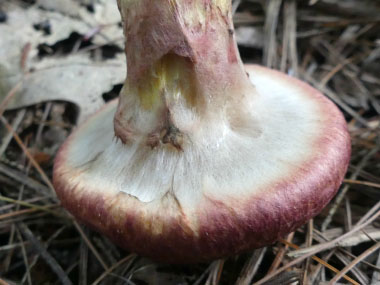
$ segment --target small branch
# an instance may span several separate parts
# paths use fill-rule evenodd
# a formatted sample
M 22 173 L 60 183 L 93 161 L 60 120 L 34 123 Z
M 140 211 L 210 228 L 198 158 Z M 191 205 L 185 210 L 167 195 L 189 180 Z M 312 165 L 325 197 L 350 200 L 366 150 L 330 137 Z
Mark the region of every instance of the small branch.
M 30 153 L 18 135 L 4 117 L 0 117 L 1 121 L 10 132 L 12 133 L 15 140 L 20 147 L 28 158 L 37 171 L 50 189 L 55 198 L 56 194 L 53 186 L 50 180 L 46 174 L 43 170 Z
M 333 217 L 335 213 L 340 206 L 342 201 L 349 189 L 349 187 L 347 184 L 341 191 L 337 196 L 333 205 L 330 210 L 321 227 L 322 231 L 325 231 L 332 220 Z M 367 153 L 362 159 L 358 165 L 355 171 L 350 177 L 351 180 L 355 180 L 359 175 L 361 171 L 367 163 L 369 159 L 379 151 L 380 146 L 378 146 Z
M 318 257 L 316 256 L 312 256 L 312 259 L 316 261 L 320 264 L 324 266 L 334 272 L 338 274 L 339 270 L 326 262 Z M 353 284 L 357 285 L 361 285 L 351 278 L 345 275 L 342 276 L 342 277 Z M 284 240 L 282 240 L 283 243 L 295 249 L 299 249 L 300 248 L 296 245 L 288 242 Z M 308 284 L 306 283 L 305 282 L 301 284 Z
M 126 262 L 130 260 L 135 258 L 137 256 L 133 254 L 130 254 L 113 265 L 108 269 L 104 272 L 102 274 L 97 280 L 92 283 L 92 285 L 96 285 L 100 283 L 103 279 L 113 271 L 119 267 Z
M 345 274 L 352 269 L 355 265 L 368 256 L 380 248 L 380 242 L 371 247 L 365 251 L 360 255 L 356 258 L 349 264 L 343 269 L 330 281 L 329 285 L 333 285 L 342 278 L 344 274 Z
M 289 246 L 286 243 L 285 246 L 281 247 L 280 248 L 274 260 L 267 273 L 267 274 L 271 273 L 279 267 L 287 250 Z M 295 232 L 291 232 L 287 237 L 286 241 L 290 243 L 292 242 Z
M 236 283 L 236 285 L 249 285 L 257 272 L 265 254 L 267 249 L 266 247 L 263 248 L 255 250 L 251 257 L 245 265 Z
M 380 216 L 380 211 L 378 211 L 378 212 L 365 222 L 359 226 L 355 226 L 351 231 L 331 241 L 317 246 L 311 247 L 309 252 L 302 256 L 296 259 L 282 267 L 270 274 L 269 274 L 260 280 L 256 283 L 254 284 L 258 285 L 262 284 L 268 281 L 278 274 L 295 265 L 301 262 L 307 258 L 316 254 L 320 252 L 335 246 L 338 242 L 344 239 L 349 236 L 355 232 L 359 231 L 367 225 L 371 223 L 375 220 Z M 378 207 L 379 202 L 375 207 Z
M 34 235 L 30 229 L 23 223 L 20 223 L 17 225 L 21 232 L 32 244 L 35 249 L 42 257 L 58 277 L 61 283 L 65 285 L 72 285 L 72 283 L 62 268 L 57 262 L 50 254 L 42 244 Z
M 109 268 L 108 266 L 102 258 L 101 256 L 94 246 L 88 238 L 79 224 L 75 221 L 74 220 L 74 225 L 77 230 L 78 231 L 85 242 L 94 255 L 101 265 L 102 265 L 103 269 L 108 270 Z

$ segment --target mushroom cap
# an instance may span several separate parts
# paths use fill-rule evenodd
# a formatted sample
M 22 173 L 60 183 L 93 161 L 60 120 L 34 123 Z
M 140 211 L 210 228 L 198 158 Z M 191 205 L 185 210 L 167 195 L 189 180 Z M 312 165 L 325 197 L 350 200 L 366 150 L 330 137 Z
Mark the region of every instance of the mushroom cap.
M 247 119 L 233 125 L 218 120 L 199 125 L 182 152 L 168 150 L 160 147 L 153 149 L 139 142 L 124 145 L 114 137 L 113 119 L 117 106 L 117 100 L 108 104 L 74 132 L 60 149 L 56 159 L 53 179 L 57 194 L 63 204 L 77 219 L 104 234 L 120 246 L 138 254 L 168 263 L 188 263 L 201 262 L 233 255 L 243 251 L 268 245 L 291 232 L 319 213 L 333 197 L 341 184 L 349 162 L 350 154 L 350 139 L 344 117 L 333 103 L 309 85 L 279 72 L 255 65 L 247 65 L 246 70 L 258 94 L 246 97 L 245 109 L 251 112 Z M 227 116 L 240 118 L 238 113 Z

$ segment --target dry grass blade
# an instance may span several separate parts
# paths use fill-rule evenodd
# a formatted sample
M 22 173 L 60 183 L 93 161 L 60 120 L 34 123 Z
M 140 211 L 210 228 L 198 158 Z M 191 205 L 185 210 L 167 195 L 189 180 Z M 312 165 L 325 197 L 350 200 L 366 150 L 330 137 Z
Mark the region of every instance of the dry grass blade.
M 318 264 L 312 272 L 309 280 L 311 284 L 315 284 L 316 281 L 319 276 L 320 276 L 321 270 L 325 268 L 323 264 L 322 263 L 318 263 Z M 323 256 L 321 259 L 322 260 L 328 264 L 329 261 L 331 257 L 335 254 L 337 250 L 335 249 L 333 249 Z
M 333 285 L 342 278 L 344 274 L 345 274 L 349 271 L 363 259 L 365 258 L 380 248 L 380 242 L 371 247 L 365 251 L 360 255 L 356 258 L 348 265 L 343 269 L 330 281 L 329 285 Z
M 51 196 L 51 192 L 48 187 L 31 178 L 23 173 L 7 166 L 0 162 L 0 173 L 2 173 L 6 175 L 16 181 L 23 184 L 37 192 L 42 192 L 43 194 Z
M 286 285 L 301 284 L 302 280 L 302 273 L 300 269 L 297 268 L 284 272 L 281 273 L 271 280 L 263 284 L 264 285 L 275 285 L 273 284 L 280 285 Z
M 380 283 L 380 270 L 375 270 L 373 273 L 371 283 L 371 285 L 375 285 Z M 380 267 L 380 254 L 379 252 L 377 259 L 376 266 L 379 267 Z
M 206 277 L 212 269 L 214 264 L 212 263 L 211 263 L 198 278 L 193 284 L 194 285 L 204 284 L 202 282 Z
M 281 65 L 280 70 L 286 73 L 287 69 L 287 62 L 289 56 L 290 66 L 290 71 L 294 76 L 298 77 L 298 62 L 296 38 L 297 26 L 296 16 L 297 12 L 297 6 L 295 0 L 286 1 L 284 5 L 285 17 L 284 31 L 283 35 L 282 52 Z
M 0 220 L 1 220 L 14 217 L 21 215 L 34 213 L 42 210 L 40 209 L 34 208 L 36 209 L 30 209 L 20 210 L 5 214 L 0 215 Z M 44 207 L 45 209 L 57 207 L 60 205 L 50 205 Z
M 363 224 L 367 220 L 373 215 L 377 212 L 379 211 L 380 205 L 380 201 L 374 206 L 362 217 L 361 218 L 356 224 L 355 227 L 356 227 Z
M 132 254 L 131 254 L 126 257 L 122 259 L 110 267 L 104 272 L 99 277 L 97 280 L 92 283 L 92 285 L 96 285 L 100 283 L 103 279 L 113 271 L 119 267 L 123 264 L 132 259 L 136 257 L 136 255 Z
M 30 153 L 18 135 L 9 124 L 4 117 L 0 117 L 2 122 L 8 130 L 8 131 L 12 133 L 14 138 L 17 143 L 21 148 L 32 164 L 41 176 L 44 181 L 45 181 L 46 185 L 50 188 L 52 195 L 56 196 L 54 188 L 50 180 L 46 174 L 43 170 Z
M 20 242 L 22 253 L 26 270 L 26 275 L 28 283 L 30 285 L 32 284 L 32 280 L 30 272 L 30 268 L 28 259 L 25 247 L 25 245 L 19 230 L 18 229 L 16 230 L 18 238 Z
M 342 247 L 349 247 L 356 246 L 362 243 L 368 242 L 369 241 L 373 241 L 375 242 L 380 239 L 380 230 L 375 230 L 373 231 L 372 231 L 370 237 L 366 232 L 362 231 L 361 233 L 357 233 L 350 237 L 340 242 L 338 245 Z
M 232 7 L 232 13 L 233 15 L 237 12 L 236 11 L 241 3 L 242 0 L 233 0 Z
M 344 183 L 352 184 L 361 185 L 377 188 L 379 188 L 380 190 L 380 185 L 379 183 L 375 183 L 366 181 L 360 181 L 352 179 L 346 179 L 345 178 Z
M 94 255 L 102 266 L 104 270 L 108 270 L 109 267 L 108 266 L 103 259 L 100 254 L 88 238 L 83 230 L 79 224 L 75 221 L 73 223 L 75 227 L 80 234 L 83 239 Z
M 349 232 L 329 242 L 316 246 L 312 247 L 308 249 L 306 254 L 290 262 L 289 263 L 270 274 L 269 274 L 254 284 L 258 285 L 262 284 L 268 281 L 278 274 L 291 267 L 301 262 L 307 258 L 316 254 L 317 253 L 333 247 L 341 240 L 342 240 L 354 233 L 362 229 L 367 225 L 371 223 L 375 220 L 380 216 L 380 211 L 378 211 L 378 212 L 361 225 L 357 226 L 356 226 Z M 378 204 L 373 207 L 377 209 L 380 202 L 379 202 Z
M 348 251 L 340 247 L 340 244 L 345 242 L 353 236 L 354 236 L 359 233 L 360 232 L 358 232 L 338 243 L 336 250 L 333 249 L 331 252 L 334 252 L 334 254 L 345 266 L 351 262 L 350 258 L 356 258 L 356 256 L 352 254 Z M 369 279 L 367 275 L 359 267 L 355 267 L 354 269 L 353 267 L 352 273 L 361 284 L 367 284 L 369 283 Z M 315 240 L 322 243 L 331 240 L 327 238 L 325 234 L 318 231 L 319 230 L 314 230 L 315 235 L 314 236 Z M 374 268 L 374 265 L 371 264 L 364 261 L 362 262 L 367 264 L 366 265 L 372 267 L 370 268 Z M 338 236 L 342 235 L 344 231 L 338 235 L 336 236 Z
M 268 271 L 267 274 L 271 273 L 279 267 L 287 250 L 289 246 L 286 243 L 286 245 L 280 248 L 277 254 Z M 286 240 L 287 242 L 291 243 L 295 233 L 294 232 L 289 234 Z
M 1 196 L 0 197 L 0 201 L 4 201 L 6 202 L 15 204 L 23 206 L 36 210 L 46 212 L 55 216 L 63 218 L 67 218 L 68 217 L 56 212 L 49 209 L 49 208 L 56 205 L 45 206 L 41 206 L 35 205 L 22 201 L 15 200 L 7 197 Z
M 346 195 L 345 200 L 345 210 L 346 214 L 345 221 L 346 228 L 348 231 L 351 230 L 352 226 L 352 217 L 351 204 L 349 199 Z
M 306 246 L 308 247 L 312 246 L 313 236 L 313 230 L 314 226 L 313 219 L 311 219 L 308 224 L 307 230 L 306 241 Z M 310 259 L 309 257 L 306 261 L 304 268 L 302 283 L 303 284 L 307 284 L 308 276 L 308 272 L 310 264 Z
M 79 271 L 79 285 L 87 285 L 88 282 L 87 282 L 88 258 L 88 247 L 84 240 L 83 239 L 81 240 L 80 251 Z M 86 231 L 83 232 L 86 234 Z
M 266 65 L 302 79 L 318 89 L 338 105 L 349 123 L 348 127 L 352 140 L 352 156 L 347 175 L 339 194 L 328 206 L 334 213 L 324 222 L 326 214 L 315 218 L 313 231 L 299 230 L 273 246 L 227 260 L 191 266 L 176 266 L 155 264 L 143 258 L 129 259 L 128 254 L 109 241 L 74 221 L 72 216 L 59 207 L 51 181 L 52 166 L 57 149 L 75 126 L 79 109 L 81 114 L 86 107 L 63 101 L 47 101 L 26 107 L 22 102 L 27 98 L 44 96 L 44 90 L 33 92 L 35 85 L 43 81 L 37 74 L 54 70 L 75 55 L 85 58 L 94 58 L 87 64 L 97 68 L 107 61 L 116 60 L 111 65 L 117 68 L 124 64 L 123 37 L 120 23 L 113 21 L 97 23 L 113 5 L 112 18 L 117 11 L 116 0 L 104 1 L 81 1 L 79 17 L 75 18 L 55 7 L 78 1 L 37 1 L 41 6 L 25 0 L 0 0 L 0 30 L 19 21 L 20 27 L 15 34 L 0 35 L 0 97 L 0 285 L 61 283 L 40 253 L 33 253 L 37 248 L 18 228 L 19 223 L 27 225 L 35 238 L 59 264 L 73 284 L 84 285 L 92 283 L 121 285 L 146 283 L 195 285 L 204 284 L 251 284 L 262 274 L 261 270 L 268 269 L 265 277 L 256 284 L 328 284 L 335 274 L 344 274 L 339 283 L 380 285 L 380 254 L 379 249 L 370 256 L 366 249 L 379 241 L 380 232 L 378 219 L 373 223 L 380 210 L 380 167 L 380 78 L 380 40 L 380 2 L 371 0 L 306 0 L 232 0 L 232 14 L 237 30 L 250 31 L 243 40 L 238 38 L 243 62 Z M 116 97 L 120 87 L 116 82 L 109 85 L 110 93 L 92 95 L 110 99 Z M 49 81 L 47 92 L 57 94 L 66 88 L 55 88 L 57 82 L 65 82 L 65 77 Z M 63 33 L 57 24 L 57 18 L 66 23 Z M 9 59 L 3 56 L 8 53 L 7 39 L 12 42 Z M 29 23 L 31 12 L 42 15 Z M 149 268 L 136 274 L 133 268 Z M 52 9 L 42 8 L 48 2 Z M 14 45 L 19 39 L 23 39 L 19 46 Z M 30 164 L 34 168 L 27 174 Z M 9 109 L 17 106 L 21 109 Z
M 0 116 L 1 118 L 6 108 L 10 101 L 20 89 L 22 87 L 23 83 L 23 81 L 20 81 L 10 90 L 2 102 L 1 101 L 0 108 Z
M 30 229 L 23 223 L 18 223 L 18 227 L 23 235 L 30 241 L 35 249 L 42 257 L 52 270 L 57 276 L 62 284 L 67 285 L 71 285 L 72 283 L 62 268 L 41 243 L 34 235 Z
M 220 280 L 224 265 L 225 260 L 216 260 L 218 261 L 214 261 L 208 278 L 205 284 L 210 285 L 218 285 Z
M 262 248 L 254 251 L 253 255 L 251 257 L 247 262 L 242 271 L 237 281 L 236 280 L 236 285 L 246 285 L 251 284 L 251 282 L 255 275 L 261 263 L 267 248 Z
M 320 264 L 331 270 L 336 273 L 337 273 L 340 271 L 320 258 L 316 256 L 312 256 L 311 258 L 316 261 Z M 352 283 L 350 284 L 360 285 L 360 284 L 348 276 L 344 275 L 342 277 L 348 281 Z M 294 248 L 295 249 L 299 249 L 299 247 L 297 245 L 290 243 L 285 240 L 281 240 L 281 242 L 282 242 L 290 247 Z M 303 284 L 307 284 L 307 282 L 305 279 Z
M 364 126 L 371 129 L 373 128 L 366 120 L 353 109 L 340 99 L 333 91 L 326 87 L 321 86 L 319 82 L 310 76 L 305 73 L 303 75 L 305 79 L 313 85 L 318 89 L 324 94 L 326 95 L 346 112 L 354 118 L 360 123 Z
M 7 133 L 3 139 L 1 140 L 0 147 L 0 157 L 2 157 L 13 137 L 12 133 L 11 132 L 7 132 Z M 19 126 L 24 118 L 26 113 L 26 111 L 25 109 L 18 111 L 16 118 L 13 120 L 12 125 L 12 129 L 17 130 Z
M 380 216 L 380 202 L 379 202 L 374 206 L 373 206 L 371 210 L 367 213 L 367 215 L 362 218 L 350 231 L 328 242 L 300 250 L 295 251 L 289 254 L 288 255 L 292 257 L 297 256 L 298 256 L 312 252 L 321 248 L 321 250 L 326 250 L 332 248 L 336 246 L 339 246 L 339 242 L 344 240 L 348 237 L 362 229 L 373 221 L 379 216 Z M 371 218 L 368 214 L 372 214 L 375 213 Z M 364 218 L 369 219 L 366 221 L 363 219 Z
M 340 63 L 335 67 L 327 74 L 321 79 L 320 84 L 321 87 L 325 87 L 329 80 L 333 78 L 336 73 L 337 73 L 348 64 L 352 62 L 355 59 L 353 58 L 348 58 L 350 59 L 346 59 L 344 62 Z
M 322 231 L 325 231 L 332 220 L 333 217 L 340 205 L 349 189 L 349 186 L 346 186 L 340 191 L 335 199 L 335 200 L 332 207 L 331 207 L 327 216 L 322 224 Z M 359 176 L 360 172 L 364 167 L 370 159 L 373 156 L 379 151 L 380 147 L 380 146 L 369 151 L 362 159 L 358 165 L 355 171 L 350 177 L 350 179 L 354 180 Z
M 11 284 L 0 278 L 0 285 L 11 285 Z
M 371 268 L 374 269 L 374 272 L 380 272 L 380 267 L 379 265 L 375 265 L 364 260 L 363 259 L 362 263 Z M 357 257 L 348 251 L 341 248 L 339 248 L 340 251 L 350 257 L 354 259 L 355 258 Z
M 264 64 L 268 67 L 275 67 L 277 60 L 277 50 L 276 31 L 278 23 L 280 8 L 283 0 L 273 0 L 265 3 L 266 7 L 266 17 L 264 29 L 265 35 L 266 35 L 264 53 Z

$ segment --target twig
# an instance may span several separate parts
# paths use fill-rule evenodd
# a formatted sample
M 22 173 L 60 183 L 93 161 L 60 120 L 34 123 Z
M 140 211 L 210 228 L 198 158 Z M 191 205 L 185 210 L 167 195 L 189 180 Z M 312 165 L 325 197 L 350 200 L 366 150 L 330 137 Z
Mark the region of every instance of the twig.
M 371 283 L 371 285 L 376 285 L 380 283 L 380 271 L 376 271 L 376 269 L 373 273 Z M 380 267 L 380 253 L 379 253 L 376 264 L 377 267 Z
M 32 164 L 45 182 L 48 187 L 49 187 L 53 196 L 56 197 L 54 187 L 50 181 L 50 180 L 46 174 L 27 149 L 26 147 L 18 135 L 9 124 L 5 118 L 3 117 L 0 118 L 2 122 L 8 130 L 8 131 L 12 132 L 14 138 L 17 143 L 21 148 Z
M 262 284 L 268 281 L 278 274 L 298 263 L 301 262 L 307 258 L 314 255 L 319 252 L 323 251 L 332 247 L 340 241 L 344 239 L 349 236 L 355 232 L 360 230 L 366 226 L 367 225 L 371 223 L 377 218 L 380 216 L 380 211 L 378 211 L 378 212 L 365 222 L 359 226 L 355 226 L 351 231 L 331 241 L 317 246 L 311 247 L 311 251 L 287 264 L 272 273 L 267 275 L 263 278 L 254 284 L 258 285 Z
M 33 209 L 28 209 L 15 211 L 13 212 L 0 215 L 0 220 L 1 220 L 14 217 L 17 216 L 27 214 L 29 214 L 40 211 L 40 209 L 36 209 L 37 208 Z M 57 204 L 53 205 L 50 205 L 44 207 L 46 208 L 50 208 L 59 207 L 59 205 Z
M 42 257 L 58 277 L 61 283 L 65 285 L 71 285 L 72 283 L 62 268 L 41 243 L 24 223 L 20 223 L 19 222 L 18 227 L 22 233 L 33 245 L 36 250 Z
M 52 102 L 48 102 L 45 107 L 45 109 L 38 128 L 35 141 L 38 146 L 41 142 L 41 136 L 47 119 L 52 107 Z
M 308 224 L 307 228 L 307 232 L 306 245 L 308 247 L 312 246 L 313 236 L 313 230 L 314 226 L 313 223 L 313 219 L 311 219 Z M 308 277 L 307 279 L 307 277 L 310 264 L 310 258 L 308 258 L 307 260 L 306 258 L 306 263 L 304 267 L 303 277 L 302 281 L 303 280 L 302 284 L 307 284 Z
M 321 270 L 325 268 L 323 264 L 319 262 L 315 269 L 310 278 L 310 280 L 309 278 L 311 284 L 315 284 L 315 282 L 319 275 Z M 336 250 L 337 249 L 333 249 L 329 252 L 322 258 L 320 259 L 322 260 L 328 264 L 329 259 L 335 254 Z
M 345 200 L 346 217 L 346 231 L 350 231 L 352 227 L 352 219 L 351 206 L 349 198 L 346 195 Z
M 335 247 L 335 246 L 339 246 L 340 242 L 341 241 L 342 241 L 353 234 L 362 229 L 367 225 L 369 224 L 369 221 L 374 221 L 372 220 L 377 219 L 373 217 L 378 217 L 380 214 L 380 202 L 378 202 L 367 214 L 367 218 L 369 217 L 368 213 L 372 213 L 373 210 L 377 211 L 376 212 L 373 216 L 366 221 L 362 220 L 363 218 L 352 228 L 352 230 L 328 242 L 300 250 L 298 250 L 288 254 L 288 255 L 292 257 L 297 256 L 304 254 L 307 254 L 308 252 L 312 252 L 316 250 L 320 247 L 324 249 L 321 250 L 326 250 Z
M 220 279 L 221 275 L 224 265 L 225 260 L 217 260 L 212 263 L 212 266 L 208 279 L 205 284 L 208 285 L 215 285 L 219 284 Z
M 19 183 L 21 183 L 25 185 L 29 188 L 35 190 L 36 192 L 40 192 L 46 195 L 50 195 L 51 197 L 51 191 L 46 186 L 31 178 L 26 175 L 22 172 L 14 169 L 7 166 L 2 163 L 0 163 L 0 173 L 2 173 L 6 175 Z
M 278 23 L 278 16 L 281 8 L 282 0 L 274 0 L 272 1 L 268 1 L 266 12 L 266 16 L 264 30 L 266 36 L 264 46 L 264 65 L 268 67 L 275 67 L 277 59 L 277 50 L 276 31 Z
M 362 263 L 373 269 L 374 269 L 374 271 L 380 272 L 380 266 L 377 266 L 364 260 L 363 259 Z M 337 249 L 342 252 L 344 254 L 354 259 L 354 258 L 358 257 L 354 255 L 348 251 L 344 249 L 340 248 Z
M 321 227 L 322 231 L 325 231 L 332 220 L 333 217 L 335 213 L 339 207 L 348 190 L 350 186 L 346 185 L 337 196 L 332 207 L 331 207 L 327 216 L 323 222 Z M 367 153 L 362 159 L 358 165 L 355 171 L 350 177 L 350 179 L 355 180 L 359 175 L 361 170 L 367 163 L 369 159 L 379 151 L 380 147 L 380 146 L 378 146 Z
M 379 211 L 380 205 L 380 201 L 376 203 L 362 218 L 356 223 L 355 227 L 361 225 L 371 216 L 378 211 Z
M 1 140 L 0 153 L 0 157 L 3 155 L 12 139 L 13 136 L 11 132 L 7 132 L 7 133 L 3 139 Z M 24 117 L 26 113 L 26 109 L 23 109 L 19 111 L 16 116 L 12 123 L 12 128 L 15 130 L 17 130 Z
M 79 273 L 79 285 L 86 285 L 88 284 L 87 279 L 88 259 L 88 247 L 84 239 L 81 239 L 80 250 L 80 254 Z
M 103 269 L 108 270 L 109 267 L 101 257 L 101 256 L 99 253 L 88 238 L 79 224 L 74 220 L 73 223 L 75 227 L 78 231 L 85 242 L 90 249 L 101 265 L 102 265 Z
M 197 285 L 201 284 L 202 281 L 206 276 L 211 271 L 213 267 L 213 263 L 211 263 L 207 268 L 199 277 L 196 281 L 196 282 L 193 283 L 193 285 Z
M 22 202 L 32 203 L 50 199 L 47 197 L 34 197 L 36 198 L 28 199 L 27 199 Z M 13 204 L 8 204 L 1 207 L 0 206 L 0 211 L 5 211 L 10 210 L 14 208 L 16 208 L 17 204 L 11 203 Z
M 288 55 L 290 59 L 290 64 L 291 74 L 297 77 L 298 75 L 298 62 L 296 38 L 297 28 L 297 23 L 296 19 L 297 11 L 297 6 L 295 0 L 286 1 L 284 5 L 285 20 L 283 36 L 282 51 L 281 65 L 280 70 L 286 73 L 287 67 L 286 65 L 288 60 Z
M 267 274 L 271 273 L 279 267 L 282 261 L 286 251 L 287 251 L 289 246 L 286 244 L 280 248 L 278 252 L 267 273 Z M 291 243 L 295 233 L 293 232 L 287 236 L 287 237 L 286 241 Z
M 336 256 L 345 266 L 351 262 L 346 256 L 347 255 L 351 257 L 352 255 L 347 254 L 348 252 L 349 251 L 343 249 L 343 248 L 338 247 L 336 252 L 335 250 L 334 253 Z M 361 268 L 354 268 L 352 272 L 360 283 L 363 284 L 368 284 L 369 280 L 365 274 L 359 269 Z M 317 241 L 322 243 L 323 242 L 329 241 L 330 240 L 326 238 L 324 234 L 316 230 L 314 230 L 315 234 L 314 236 Z M 357 256 L 353 256 L 354 259 Z M 346 237 L 346 239 L 344 241 L 348 239 Z
M 48 213 L 59 217 L 63 217 L 67 218 L 67 216 L 63 216 L 63 215 L 49 209 L 51 206 L 49 207 L 45 206 L 41 206 L 32 204 L 22 201 L 15 200 L 10 198 L 6 197 L 0 195 L 0 201 L 4 201 L 10 203 L 12 203 L 30 208 Z
M 245 265 L 237 281 L 236 280 L 236 285 L 249 285 L 257 272 L 267 249 L 266 247 L 263 248 L 255 250 L 251 257 Z
M 323 93 L 325 94 L 332 100 L 337 104 L 346 112 L 354 118 L 360 123 L 370 129 L 372 129 L 371 125 L 361 116 L 349 106 L 340 99 L 333 91 L 326 87 L 321 86 L 319 82 L 310 76 L 306 73 L 303 73 L 304 78 L 318 89 Z
M 126 262 L 136 257 L 136 255 L 132 254 L 130 254 L 116 263 L 110 267 L 97 278 L 96 281 L 93 282 L 92 285 L 96 285 L 100 283 L 103 279 L 113 271 Z
M 338 269 L 329 264 L 323 260 L 316 256 L 312 256 L 311 258 L 327 268 L 334 272 L 338 273 L 339 271 Z M 357 285 L 361 285 L 360 284 L 356 282 L 356 281 L 346 275 L 342 276 L 342 277 L 353 284 Z M 299 249 L 300 248 L 296 245 L 288 242 L 284 240 L 280 241 L 295 249 Z M 306 283 L 305 282 L 301 284 L 308 284 Z
M 324 88 L 330 79 L 344 67 L 348 64 L 352 62 L 355 58 L 356 57 L 352 57 L 352 58 L 345 59 L 345 60 L 337 65 L 328 73 L 320 80 L 320 86 Z
M 11 284 L 0 278 L 0 285 L 11 285 Z
M 232 15 L 236 15 L 235 14 L 242 0 L 234 0 L 232 4 Z
M 343 269 L 330 281 L 329 285 L 333 285 L 342 278 L 342 276 L 352 269 L 353 267 L 363 259 L 365 258 L 380 248 L 380 242 L 379 242 L 368 249 L 361 254 L 356 258 L 348 265 Z
M 9 91 L 7 95 L 4 99 L 0 104 L 0 116 L 1 118 L 6 108 L 10 101 L 15 95 L 23 85 L 23 79 L 22 79 Z
M 29 264 L 25 247 L 24 242 L 24 240 L 23 240 L 19 230 L 18 229 L 16 230 L 18 238 L 20 242 L 21 249 L 24 261 L 25 267 L 25 271 L 26 271 L 25 275 L 29 285 L 33 284 L 32 283 L 31 275 L 30 274 L 30 268 Z
M 375 183 L 366 181 L 362 181 L 351 179 L 344 179 L 344 181 L 342 182 L 350 184 L 362 185 L 371 187 L 378 188 L 380 189 L 380 185 L 379 183 Z
M 64 231 L 67 226 L 68 225 L 65 225 L 60 228 L 51 236 L 49 238 L 44 244 L 44 245 L 46 249 L 47 250 L 49 246 L 52 242 L 55 239 Z M 41 255 L 39 253 L 35 255 L 32 262 L 30 264 L 30 269 L 32 269 L 34 267 L 38 260 Z

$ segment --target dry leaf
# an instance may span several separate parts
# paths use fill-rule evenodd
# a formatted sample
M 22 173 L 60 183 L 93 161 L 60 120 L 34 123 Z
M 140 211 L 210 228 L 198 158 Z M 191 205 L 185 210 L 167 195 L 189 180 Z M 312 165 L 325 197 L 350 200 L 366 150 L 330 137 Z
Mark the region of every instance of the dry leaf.
M 35 64 L 35 71 L 25 77 L 22 90 L 16 94 L 8 108 L 12 109 L 52 100 L 60 100 L 74 103 L 81 108 L 79 121 L 82 121 L 104 104 L 102 94 L 112 89 L 114 85 L 122 83 L 124 80 L 126 72 L 125 64 L 120 56 L 116 59 L 105 61 L 100 63 L 96 63 L 84 55 L 79 54 L 60 58 L 47 58 L 40 62 Z M 13 82 L 21 81 L 21 76 L 11 78 Z
M 42 44 L 51 46 L 67 38 L 74 32 L 80 35 L 92 35 L 91 44 L 104 45 L 117 38 L 122 38 L 122 28 L 117 24 L 121 21 L 117 8 L 116 1 L 98 0 L 94 6 L 93 14 L 73 0 L 57 1 L 42 1 L 37 2 L 45 9 L 35 5 L 25 8 L 20 7 L 15 3 L 6 2 L 5 8 L 8 18 L 6 22 L 0 24 L 0 86 L 0 102 L 6 96 L 10 89 L 18 83 L 24 76 L 25 71 L 30 71 L 23 81 L 23 87 L 10 102 L 8 109 L 18 108 L 51 100 L 68 101 L 77 104 L 81 111 L 79 121 L 84 119 L 104 104 L 101 94 L 111 90 L 115 84 L 123 83 L 126 73 L 124 56 L 122 52 L 123 41 L 117 43 L 121 49 L 112 60 L 100 60 L 90 56 L 90 52 L 70 54 L 64 56 L 56 55 L 40 58 L 39 53 L 39 48 Z M 49 32 L 35 28 L 38 24 L 47 21 L 49 25 Z M 75 9 L 78 15 L 66 12 Z M 24 51 L 26 46 L 30 47 L 28 54 Z

